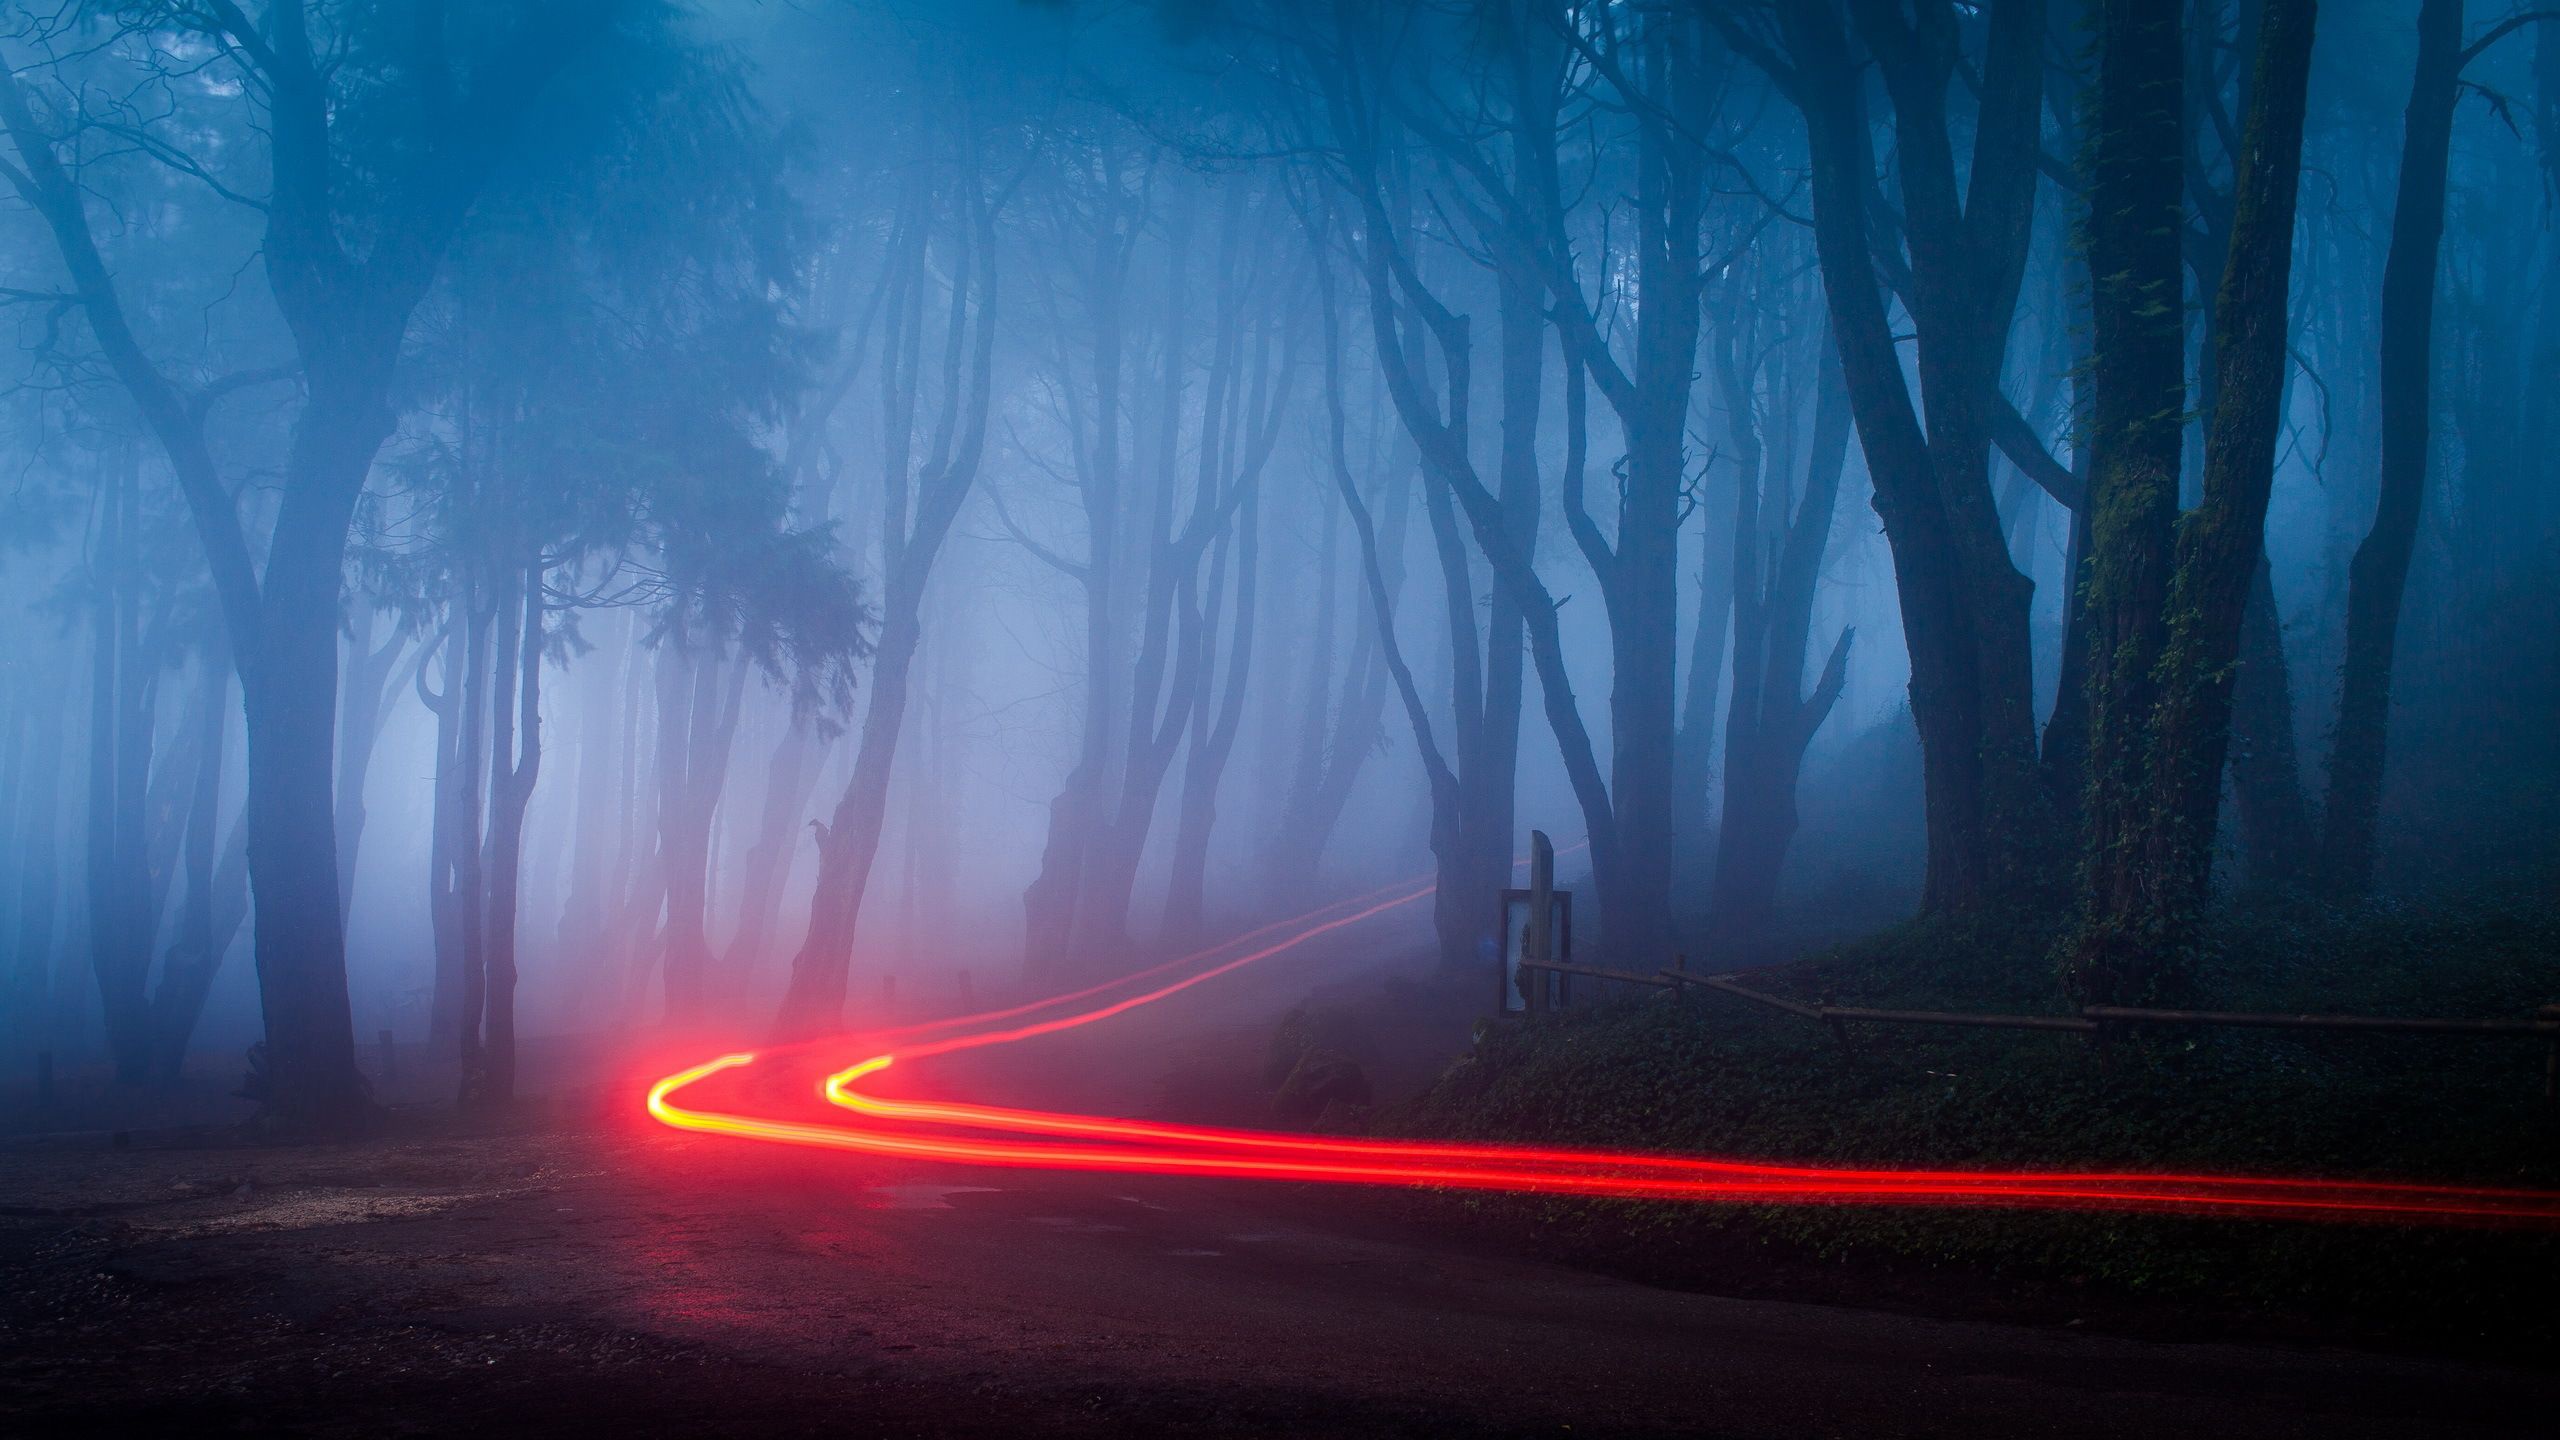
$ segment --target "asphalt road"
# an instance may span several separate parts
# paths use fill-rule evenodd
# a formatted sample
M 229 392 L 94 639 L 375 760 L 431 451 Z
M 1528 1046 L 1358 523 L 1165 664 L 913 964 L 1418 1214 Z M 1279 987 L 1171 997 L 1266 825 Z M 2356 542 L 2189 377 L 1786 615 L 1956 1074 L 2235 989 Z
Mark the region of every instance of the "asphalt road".
M 2024 1326 L 1674 1292 L 1509 1255 L 1320 1194 L 1210 1182 L 884 1168 L 861 1157 L 784 1151 L 593 1121 L 502 1135 L 454 1133 L 295 1149 L 37 1147 L 0 1152 L 0 1433 L 352 1434 L 562 1433 L 799 1435 L 1061 1433 L 1698 1434 L 1740 1436 L 2352 1436 L 2548 1434 L 2549 1376 L 2449 1361 L 2270 1345 L 2159 1342 L 2060 1326 Z

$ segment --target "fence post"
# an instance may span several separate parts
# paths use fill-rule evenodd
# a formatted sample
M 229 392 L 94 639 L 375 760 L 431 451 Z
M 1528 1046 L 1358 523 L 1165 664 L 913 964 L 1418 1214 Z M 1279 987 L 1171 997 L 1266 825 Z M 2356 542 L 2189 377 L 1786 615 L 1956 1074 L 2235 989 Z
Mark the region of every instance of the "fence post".
M 1533 1011 L 1544 1009 L 1546 992 L 1553 979 L 1549 971 L 1529 969 L 1530 963 L 1552 963 L 1551 911 L 1553 900 L 1553 847 L 1543 830 L 1531 830 L 1529 908 L 1523 934 L 1520 980 L 1526 1009 Z
M 1831 1032 L 1836 1042 L 1845 1054 L 1855 1054 L 1855 1048 L 1845 1022 L 1837 1016 L 1829 1014 L 1830 1004 L 1827 996 L 1817 997 L 1815 1008 Z
M 2546 1064 L 2545 1103 L 2546 1109 L 2560 1108 L 2560 1035 L 2556 1035 L 2546 1043 Z M 2538 1019 L 2560 1022 L 2560 1004 L 2542 1006 L 2538 1012 Z

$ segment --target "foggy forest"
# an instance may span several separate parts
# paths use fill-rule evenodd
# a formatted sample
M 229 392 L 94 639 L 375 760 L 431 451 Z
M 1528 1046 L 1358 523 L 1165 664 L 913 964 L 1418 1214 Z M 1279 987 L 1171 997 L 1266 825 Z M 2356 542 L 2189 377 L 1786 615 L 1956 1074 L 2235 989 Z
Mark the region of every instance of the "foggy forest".
M 643 1070 L 1084 994 L 1316 917 L 1323 940 L 1266 960 L 1213 1043 L 1153 1028 L 1112 1053 L 1138 1112 L 1296 1129 L 1857 1161 L 2288 1171 L 2533 1186 L 2558 1183 L 2541 1042 L 2163 1029 L 2202 1012 L 2423 1016 L 2551 1037 L 2560 1013 L 2560 12 L 2479 0 L 5 0 L 0 16 L 0 1072 L 16 1135 L 223 1127 L 243 1143 L 543 1130 L 545 1098 L 630 1069 L 600 1105 L 638 1121 Z M 2086 1030 L 2095 1060 L 2031 1032 L 1843 1029 L 1838 1003 Z M 2303 1275 L 2355 1273 L 2363 1232 L 2305 1243 Z M 1580 912 L 1506 933 L 1506 892 L 1549 893 Z M 1996 1072 L 2001 1100 L 1903 1100 Z M 2199 1273 L 2219 1241 L 2158 1240 Z

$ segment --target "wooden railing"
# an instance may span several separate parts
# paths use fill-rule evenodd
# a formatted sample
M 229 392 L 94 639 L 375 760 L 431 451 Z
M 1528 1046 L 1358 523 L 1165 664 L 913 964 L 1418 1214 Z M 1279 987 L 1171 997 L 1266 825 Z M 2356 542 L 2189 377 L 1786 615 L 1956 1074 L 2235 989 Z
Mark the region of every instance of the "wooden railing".
M 2007 1029 L 2081 1034 L 2096 1042 L 2103 1062 L 2110 1033 L 2126 1027 L 2197 1026 L 2507 1038 L 2543 1038 L 2547 1048 L 2544 1091 L 2546 1103 L 2560 1104 L 2560 1005 L 2544 1006 L 2528 1019 L 2491 1019 L 2186 1010 L 2102 1005 L 2084 1006 L 2077 1014 L 2018 1014 L 1882 1008 L 1799 1001 L 1748 987 L 1727 976 L 1690 973 L 1684 964 L 1651 972 L 1523 960 L 1520 968 L 1642 986 L 1677 990 L 1692 986 L 1828 1026 L 1845 1046 L 1848 1024 Z

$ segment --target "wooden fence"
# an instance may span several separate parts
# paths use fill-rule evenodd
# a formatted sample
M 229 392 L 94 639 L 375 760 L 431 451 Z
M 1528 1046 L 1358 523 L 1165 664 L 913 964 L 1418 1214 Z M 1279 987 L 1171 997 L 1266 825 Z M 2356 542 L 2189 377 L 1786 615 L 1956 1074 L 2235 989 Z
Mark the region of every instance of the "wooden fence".
M 2524 1020 L 2185 1010 L 2099 1005 L 2084 1006 L 2077 1014 L 2012 1014 L 1880 1008 L 1797 1001 L 1746 986 L 1725 975 L 1691 974 L 1683 961 L 1652 973 L 1523 959 L 1518 968 L 1640 986 L 1677 990 L 1693 986 L 1827 1026 L 1844 1046 L 1849 1043 L 1849 1024 L 2006 1029 L 2080 1034 L 2095 1043 L 2103 1065 L 2112 1034 L 2134 1027 L 2195 1026 L 2431 1035 L 2485 1038 L 2542 1038 L 2546 1047 L 2544 1098 L 2547 1104 L 2560 1104 L 2560 1005 L 2545 1006 Z

